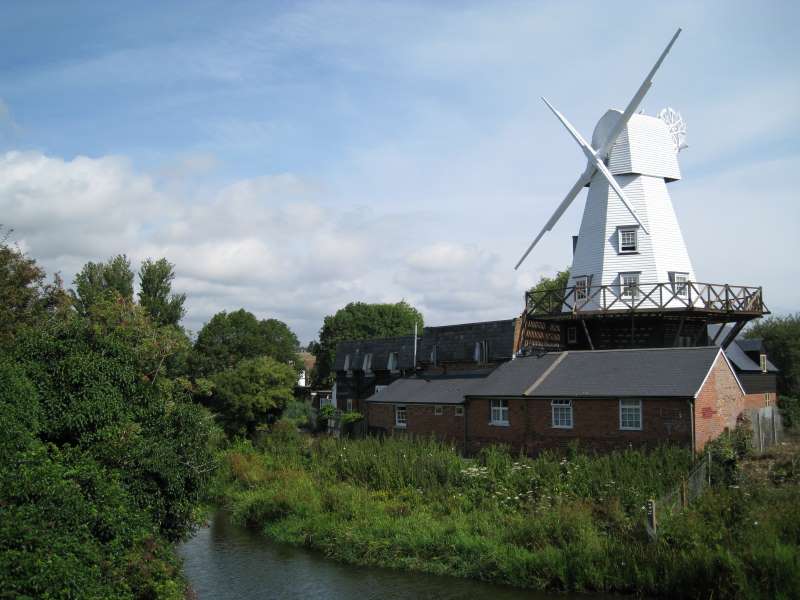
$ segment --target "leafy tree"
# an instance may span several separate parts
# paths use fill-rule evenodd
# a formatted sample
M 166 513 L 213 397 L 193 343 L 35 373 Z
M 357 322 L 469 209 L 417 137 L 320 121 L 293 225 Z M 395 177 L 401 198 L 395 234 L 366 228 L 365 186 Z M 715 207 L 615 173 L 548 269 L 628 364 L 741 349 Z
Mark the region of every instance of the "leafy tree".
M 253 435 L 258 425 L 266 423 L 282 410 L 293 398 L 293 392 L 297 377 L 294 367 L 266 356 L 240 360 L 233 368 L 215 373 L 211 378 L 213 389 L 209 402 L 210 407 L 218 414 L 226 431 L 232 435 L 242 434 Z
M 71 293 L 76 307 L 81 315 L 88 314 L 90 307 L 94 304 L 109 291 L 114 291 L 126 300 L 132 300 L 134 275 L 127 257 L 123 254 L 115 256 L 104 263 L 87 262 L 76 276 L 74 282 L 75 288 Z
M 36 264 L 35 260 L 25 255 L 21 250 L 7 243 L 8 233 L 0 241 L 0 345 L 9 344 L 18 328 L 28 325 L 35 324 L 48 314 L 66 314 L 70 305 L 69 297 L 63 289 L 60 277 L 56 275 L 52 283 L 47 283 L 45 271 Z
M 548 297 L 547 292 L 554 290 L 565 290 L 569 282 L 570 272 L 569 268 L 559 271 L 553 278 L 542 276 L 540 279 L 528 292 L 534 294 L 534 298 L 540 301 Z M 553 301 L 558 303 L 561 298 L 561 291 L 558 294 L 552 297 Z M 541 312 L 538 308 L 536 312 Z
M 332 315 L 326 316 L 320 334 L 318 343 L 308 349 L 316 355 L 315 379 L 316 385 L 331 385 L 333 381 L 333 367 L 336 345 L 341 341 L 366 339 L 406 335 L 413 335 L 415 322 L 421 335 L 424 322 L 421 313 L 405 301 L 392 304 L 371 304 L 359 302 L 350 303 Z
M 299 344 L 296 336 L 285 323 L 275 319 L 259 320 L 251 313 L 242 309 L 230 313 L 222 312 L 218 313 L 200 330 L 190 359 L 192 372 L 197 377 L 207 377 L 217 372 L 234 367 L 241 359 L 268 356 L 279 362 L 296 364 Z
M 759 321 L 752 325 L 745 333 L 746 338 L 761 338 L 770 359 L 780 371 L 778 375 L 778 393 L 796 396 L 800 395 L 800 313 L 783 317 L 773 316 Z
M 140 305 L 147 310 L 153 322 L 159 325 L 177 325 L 185 314 L 184 304 L 186 299 L 186 294 L 171 294 L 171 288 L 172 282 L 175 276 L 174 265 L 170 263 L 164 257 L 157 260 L 147 259 L 142 263 L 139 271 L 140 289 L 138 296 Z

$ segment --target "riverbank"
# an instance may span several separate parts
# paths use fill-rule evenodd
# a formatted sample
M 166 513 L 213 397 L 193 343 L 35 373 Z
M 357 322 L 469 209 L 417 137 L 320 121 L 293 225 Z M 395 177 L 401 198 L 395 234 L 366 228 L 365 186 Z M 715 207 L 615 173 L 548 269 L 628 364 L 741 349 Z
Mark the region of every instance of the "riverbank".
M 678 482 L 692 460 L 686 451 L 664 447 L 648 453 L 629 451 L 594 458 L 574 450 L 564 456 L 545 455 L 535 460 L 521 459 L 492 448 L 473 461 L 462 460 L 452 449 L 430 441 L 311 439 L 286 430 L 270 434 L 258 449 L 242 443 L 225 452 L 223 473 L 217 484 L 216 497 L 229 508 L 235 520 L 277 541 L 310 547 L 343 562 L 445 574 L 541 590 L 623 592 L 680 597 L 794 597 L 800 589 L 797 548 L 800 535 L 797 474 L 793 471 L 778 481 L 757 481 L 743 475 L 733 449 L 728 470 L 737 478 L 711 489 L 687 511 L 661 520 L 659 541 L 651 543 L 642 525 L 646 498 L 659 496 Z

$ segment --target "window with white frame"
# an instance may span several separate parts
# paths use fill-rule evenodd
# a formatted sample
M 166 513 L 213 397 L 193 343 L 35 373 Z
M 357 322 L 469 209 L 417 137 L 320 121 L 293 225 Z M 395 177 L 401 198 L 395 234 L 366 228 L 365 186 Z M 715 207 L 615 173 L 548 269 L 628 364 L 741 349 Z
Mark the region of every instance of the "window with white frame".
M 509 425 L 508 414 L 508 400 L 494 399 L 491 402 L 491 408 L 490 423 L 493 425 Z
M 760 354 L 760 368 L 762 372 L 766 373 L 767 371 L 767 358 L 766 354 L 761 353 L 763 354 Z
M 363 358 L 363 370 L 366 375 L 372 375 L 372 353 L 366 353 Z
M 346 409 L 348 412 L 353 410 L 353 400 L 352 398 L 348 398 L 346 402 Z
M 390 352 L 388 356 L 387 365 L 387 370 L 394 371 L 398 369 L 399 359 L 399 352 Z
M 376 394 L 384 390 L 387 386 L 386 385 L 382 385 L 378 384 L 380 385 L 375 385 L 374 392 Z
M 407 425 L 407 415 L 406 406 L 402 405 L 395 405 L 395 426 L 399 428 L 405 428 Z
M 454 412 L 455 416 L 463 416 L 464 414 L 464 407 L 460 405 L 456 406 Z
M 567 343 L 572 344 L 577 343 L 577 327 L 572 326 L 567 328 Z
M 618 229 L 619 249 L 619 253 L 634 253 L 638 251 L 637 228 L 633 227 L 627 227 Z
M 441 405 L 435 405 L 434 409 L 434 413 L 436 416 L 440 416 L 443 415 L 443 406 Z
M 627 298 L 634 299 L 639 297 L 639 272 L 633 272 L 631 273 L 620 273 L 621 298 Z
M 487 355 L 488 345 L 486 341 L 475 342 L 474 349 L 474 361 L 479 364 L 483 364 L 487 362 L 488 358 Z
M 572 400 L 568 399 L 555 399 L 551 401 L 552 419 L 552 428 L 573 428 L 573 417 Z
M 582 300 L 586 300 L 588 296 L 588 277 L 583 276 L 575 279 L 575 300 L 578 301 Z
M 681 297 L 686 297 L 688 294 L 688 273 L 676 272 L 670 272 L 670 276 L 672 283 L 675 295 Z
M 350 370 L 351 366 L 351 355 L 347 354 L 345 357 L 344 363 L 343 370 L 348 371 Z
M 642 430 L 642 404 L 641 399 L 620 399 L 619 403 L 620 417 L 620 429 L 625 430 Z

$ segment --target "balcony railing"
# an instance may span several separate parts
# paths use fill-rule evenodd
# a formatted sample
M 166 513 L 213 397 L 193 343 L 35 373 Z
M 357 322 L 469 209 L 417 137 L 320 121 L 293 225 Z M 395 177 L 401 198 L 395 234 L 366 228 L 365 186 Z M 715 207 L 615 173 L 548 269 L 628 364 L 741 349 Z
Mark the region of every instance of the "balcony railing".
M 692 310 L 729 314 L 758 316 L 768 312 L 763 300 L 761 287 L 738 286 L 693 282 L 643 283 L 633 286 L 618 284 L 584 287 L 555 288 L 529 292 L 525 295 L 528 316 L 555 316 L 567 314 L 584 315 L 631 311 Z

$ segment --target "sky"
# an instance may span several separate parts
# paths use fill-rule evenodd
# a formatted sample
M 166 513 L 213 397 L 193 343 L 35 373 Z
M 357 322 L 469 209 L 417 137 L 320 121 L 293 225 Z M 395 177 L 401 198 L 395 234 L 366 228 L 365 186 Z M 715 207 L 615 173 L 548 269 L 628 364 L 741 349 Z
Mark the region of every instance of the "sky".
M 83 264 L 125 252 L 136 269 L 145 258 L 166 256 L 176 267 L 175 289 L 188 295 L 185 326 L 196 332 L 215 312 L 243 307 L 261 317 L 285 320 L 304 344 L 317 337 L 323 318 L 349 302 L 411 302 L 434 325 L 516 317 L 523 309 L 523 292 L 542 277 L 568 266 L 585 201 L 584 191 L 517 272 L 512 267 L 585 167 L 585 157 L 539 99 L 544 95 L 587 137 L 608 107 L 624 108 L 676 28 L 684 29 L 641 107 L 650 115 L 668 105 L 680 111 L 687 123 L 689 148 L 679 155 L 683 179 L 668 186 L 699 281 L 763 286 L 766 303 L 776 315 L 800 311 L 797 174 L 800 170 L 800 45 L 796 31 L 800 4 L 788 2 L 277 2 L 5 2 L 0 31 L 0 224 L 14 230 L 12 238 L 51 273 L 60 272 L 68 287 Z

